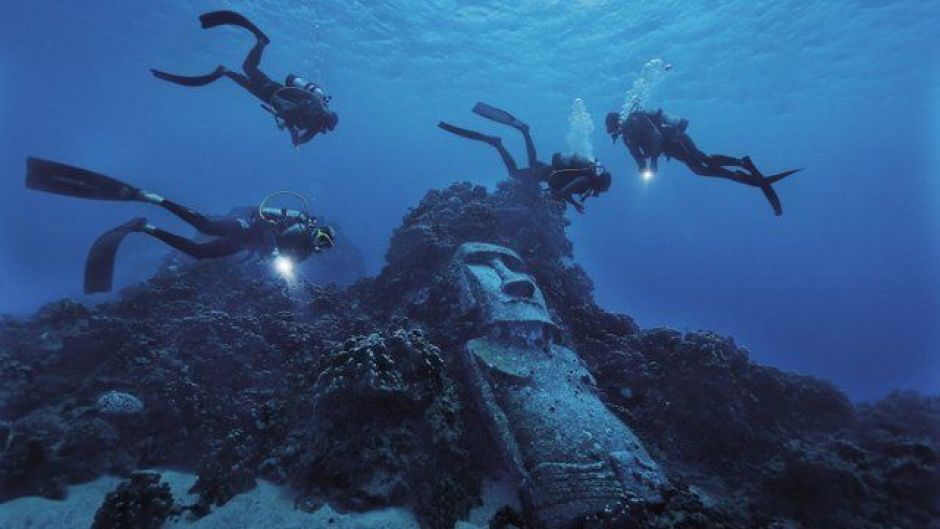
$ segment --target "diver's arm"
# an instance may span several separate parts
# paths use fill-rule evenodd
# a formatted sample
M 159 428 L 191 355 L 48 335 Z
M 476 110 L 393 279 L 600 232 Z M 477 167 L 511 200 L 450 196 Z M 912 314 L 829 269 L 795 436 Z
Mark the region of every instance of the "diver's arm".
M 579 213 L 584 213 L 585 209 L 582 203 L 576 201 L 571 195 L 565 196 L 565 201 L 572 205 Z
M 566 185 L 560 190 L 555 193 L 576 208 L 579 212 L 583 212 L 584 208 L 582 204 L 576 201 L 573 197 L 575 190 L 589 183 L 589 179 L 585 176 L 581 176 Z

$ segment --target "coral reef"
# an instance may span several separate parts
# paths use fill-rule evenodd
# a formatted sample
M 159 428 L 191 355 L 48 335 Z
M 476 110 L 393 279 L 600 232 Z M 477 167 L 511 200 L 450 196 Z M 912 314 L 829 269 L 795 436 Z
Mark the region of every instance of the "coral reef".
M 143 410 L 144 406 L 143 402 L 133 395 L 112 390 L 99 397 L 97 401 L 98 410 L 105 415 L 131 415 L 139 413 Z
M 109 493 L 95 515 L 92 529 L 158 529 L 171 514 L 178 513 L 178 509 L 174 507 L 174 500 L 168 484 L 162 483 L 160 474 L 140 472 L 131 475 L 129 480 L 119 484 L 115 490 Z
M 124 291 L 118 300 L 91 308 L 68 300 L 51 303 L 27 319 L 0 317 L 0 501 L 31 494 L 62 499 L 70 485 L 107 473 L 128 477 L 137 469 L 170 466 L 197 472 L 195 515 L 205 514 L 264 478 L 294 488 L 299 508 L 313 509 L 324 500 L 346 510 L 405 504 L 415 510 L 425 528 L 449 528 L 479 502 L 482 478 L 506 468 L 483 428 L 457 361 L 464 343 L 480 335 L 478 324 L 463 311 L 449 276 L 451 260 L 460 244 L 471 241 L 505 246 L 519 255 L 542 294 L 561 347 L 577 352 L 604 406 L 634 431 L 672 484 L 659 502 L 636 502 L 627 494 L 620 506 L 582 521 L 582 527 L 861 527 L 923 527 L 940 518 L 940 398 L 903 393 L 872 404 L 855 405 L 828 383 L 755 364 L 732 340 L 709 333 L 640 328 L 627 316 L 607 313 L 594 303 L 591 280 L 572 260 L 573 248 L 565 233 L 564 205 L 547 199 L 533 186 L 507 182 L 492 191 L 465 183 L 429 192 L 394 231 L 382 273 L 342 287 L 300 280 L 285 284 L 264 265 L 227 260 L 197 263 L 173 255 L 152 279 Z M 159 493 L 159 478 L 134 477 L 108 501 L 125 501 L 154 524 L 173 502 Z M 124 394 L 144 404 L 133 414 L 111 414 L 99 398 Z M 526 514 L 503 510 L 492 527 L 523 527 Z M 101 524 L 122 519 L 108 507 Z

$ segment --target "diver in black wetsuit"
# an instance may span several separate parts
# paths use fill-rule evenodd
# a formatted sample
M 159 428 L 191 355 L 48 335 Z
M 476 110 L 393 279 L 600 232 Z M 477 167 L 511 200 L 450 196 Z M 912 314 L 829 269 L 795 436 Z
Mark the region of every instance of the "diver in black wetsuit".
M 317 134 L 334 130 L 338 122 L 338 115 L 329 109 L 330 99 L 319 86 L 293 74 L 288 75 L 283 85 L 272 80 L 259 69 L 263 51 L 270 40 L 264 33 L 245 17 L 232 11 L 214 11 L 200 16 L 202 27 L 207 29 L 223 25 L 235 25 L 251 31 L 258 40 L 242 65 L 244 75 L 219 66 L 212 73 L 201 76 L 182 76 L 151 69 L 152 73 L 158 78 L 178 84 L 193 87 L 207 85 L 224 76 L 230 78 L 262 101 L 262 107 L 273 114 L 278 128 L 290 130 L 293 145 L 298 146 L 309 141 Z
M 189 208 L 107 176 L 76 167 L 31 157 L 27 161 L 26 187 L 46 192 L 82 198 L 119 201 L 135 201 L 155 204 L 176 215 L 202 233 L 215 238 L 205 242 L 197 242 L 150 225 L 144 218 L 136 218 L 101 235 L 93 245 L 86 260 L 85 293 L 105 292 L 111 289 L 114 263 L 117 250 L 124 237 L 133 232 L 145 233 L 184 253 L 198 259 L 223 257 L 244 251 L 252 252 L 262 258 L 282 256 L 298 261 L 308 258 L 311 254 L 333 246 L 335 235 L 330 227 L 319 227 L 315 217 L 300 211 L 269 207 L 247 208 L 226 216 L 210 218 Z
M 622 120 L 619 112 L 611 112 L 606 117 L 605 123 L 607 131 L 615 142 L 619 135 L 642 173 L 654 174 L 658 169 L 658 158 L 664 155 L 667 159 L 674 158 L 685 164 L 695 175 L 722 178 L 761 188 L 777 216 L 782 215 L 782 205 L 772 185 L 800 170 L 792 170 L 766 177 L 759 171 L 748 156 L 740 158 L 717 154 L 707 155 L 696 147 L 695 143 L 686 132 L 688 120 L 670 117 L 661 108 L 655 111 L 635 110 Z M 737 167 L 745 170 L 732 170 L 728 167 Z
M 439 122 L 438 126 L 442 129 L 465 138 L 484 142 L 496 148 L 502 159 L 511 178 L 532 182 L 546 182 L 553 197 L 565 201 L 573 206 L 578 212 L 583 213 L 584 209 L 583 203 L 586 198 L 597 196 L 609 190 L 611 183 L 611 176 L 600 164 L 581 155 L 557 153 L 553 155 L 551 165 L 538 160 L 534 143 L 529 132 L 529 126 L 505 111 L 480 102 L 473 107 L 473 112 L 487 119 L 516 128 L 522 133 L 525 142 L 527 155 L 527 167 L 519 168 L 511 155 L 503 145 L 499 137 L 485 135 L 478 132 L 458 127 L 445 122 Z

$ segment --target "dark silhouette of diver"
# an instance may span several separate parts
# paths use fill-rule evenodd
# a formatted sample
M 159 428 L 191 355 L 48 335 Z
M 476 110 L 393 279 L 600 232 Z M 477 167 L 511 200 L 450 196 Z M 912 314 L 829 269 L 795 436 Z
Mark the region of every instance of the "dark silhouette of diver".
M 76 167 L 31 157 L 27 161 L 26 187 L 33 189 L 63 195 L 89 199 L 144 202 L 160 206 L 188 223 L 200 232 L 213 238 L 203 243 L 182 237 L 149 224 L 145 218 L 136 218 L 101 235 L 92 246 L 86 261 L 84 289 L 86 293 L 106 292 L 111 289 L 115 258 L 119 245 L 128 234 L 135 232 L 145 233 L 186 254 L 198 259 L 225 257 L 245 250 L 263 258 L 282 256 L 298 262 L 308 258 L 311 254 L 333 246 L 335 237 L 331 227 L 318 227 L 316 218 L 306 212 L 280 208 L 265 207 L 266 200 L 257 208 L 241 208 L 226 216 L 208 217 L 189 208 L 107 176 Z
M 760 188 L 771 205 L 776 215 L 782 215 L 782 208 L 780 200 L 772 185 L 798 171 L 792 170 L 766 177 L 759 171 L 748 156 L 740 158 L 717 154 L 707 155 L 696 147 L 695 143 L 686 132 L 688 120 L 671 117 L 660 109 L 655 111 L 635 110 L 622 120 L 619 112 L 611 112 L 606 117 L 605 123 L 607 131 L 615 142 L 619 135 L 636 162 L 640 173 L 651 174 L 658 170 L 658 157 L 664 155 L 668 160 L 674 158 L 684 163 L 695 175 L 722 178 Z M 728 167 L 744 169 L 732 170 Z
M 445 122 L 439 122 L 438 126 L 442 129 L 462 137 L 486 143 L 494 147 L 500 155 L 511 178 L 532 182 L 546 182 L 553 196 L 570 204 L 581 214 L 584 210 L 583 201 L 592 196 L 597 196 L 609 190 L 611 183 L 611 175 L 597 162 L 577 154 L 554 153 L 551 165 L 538 160 L 536 150 L 527 125 L 507 112 L 478 101 L 471 111 L 487 119 L 513 127 L 521 132 L 525 142 L 527 157 L 527 167 L 519 168 L 514 159 L 503 145 L 499 137 L 485 135 L 478 132 L 458 127 Z M 580 196 L 577 201 L 575 195 Z
M 245 17 L 232 11 L 214 11 L 200 16 L 202 27 L 207 29 L 223 25 L 233 25 L 247 29 L 255 35 L 256 43 L 242 65 L 244 75 L 219 66 L 212 73 L 201 76 L 181 76 L 154 69 L 150 71 L 158 78 L 185 86 L 195 87 L 209 84 L 224 76 L 236 82 L 262 101 L 262 107 L 274 115 L 277 126 L 290 132 L 293 145 L 298 146 L 311 140 L 316 134 L 334 130 L 338 122 L 338 115 L 329 108 L 330 97 L 323 92 L 322 88 L 294 74 L 289 74 L 283 85 L 272 80 L 259 69 L 264 48 L 271 41 L 264 33 Z

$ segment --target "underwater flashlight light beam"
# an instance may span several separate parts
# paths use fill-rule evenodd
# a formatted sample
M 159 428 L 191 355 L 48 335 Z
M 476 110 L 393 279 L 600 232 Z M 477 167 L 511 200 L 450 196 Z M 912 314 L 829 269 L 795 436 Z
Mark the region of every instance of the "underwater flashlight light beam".
M 274 267 L 278 274 L 285 278 L 289 279 L 293 277 L 294 269 L 294 264 L 292 260 L 286 257 L 282 256 L 277 256 L 274 261 Z

